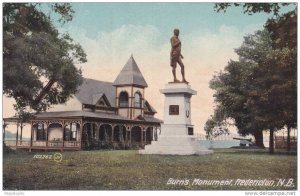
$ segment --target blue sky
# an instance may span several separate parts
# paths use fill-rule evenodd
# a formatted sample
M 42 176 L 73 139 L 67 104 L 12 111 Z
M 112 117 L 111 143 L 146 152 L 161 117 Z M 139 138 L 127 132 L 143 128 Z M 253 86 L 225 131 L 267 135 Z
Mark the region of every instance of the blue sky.
M 214 3 L 72 3 L 75 13 L 74 20 L 65 26 L 76 26 L 81 28 L 88 29 L 88 35 L 92 38 L 96 36 L 101 31 L 109 32 L 125 24 L 140 25 L 152 25 L 159 29 L 163 37 L 169 37 L 170 32 L 176 27 L 180 28 L 183 33 L 189 33 L 199 28 L 205 31 L 209 30 L 215 32 L 222 25 L 234 26 L 240 30 L 241 30 L 250 25 L 264 24 L 264 23 L 270 15 L 263 13 L 257 14 L 250 16 L 242 13 L 242 9 L 233 7 L 228 9 L 227 13 L 218 13 L 214 11 Z

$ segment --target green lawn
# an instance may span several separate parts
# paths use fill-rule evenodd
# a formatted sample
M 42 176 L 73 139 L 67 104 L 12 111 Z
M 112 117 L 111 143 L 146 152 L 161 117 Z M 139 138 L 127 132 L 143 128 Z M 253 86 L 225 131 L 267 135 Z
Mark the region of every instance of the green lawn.
M 3 161 L 3 189 L 8 190 L 104 190 L 110 189 L 119 190 L 164 190 L 171 189 L 219 190 L 223 189 L 236 190 L 288 189 L 293 190 L 297 189 L 297 155 L 292 155 L 280 154 L 270 155 L 264 150 L 259 151 L 235 149 L 224 149 L 215 151 L 214 155 L 196 156 L 172 156 L 150 155 L 139 155 L 137 151 L 132 150 L 108 151 L 92 151 L 62 152 L 63 158 L 61 162 L 56 162 L 53 160 L 45 160 L 32 158 L 37 154 L 52 155 L 56 152 L 22 152 L 4 154 Z M 235 185 L 236 179 L 253 180 L 274 180 L 274 186 L 251 186 Z M 232 180 L 232 184 L 227 186 L 213 185 L 192 185 L 193 179 L 210 180 Z M 190 180 L 187 185 L 166 185 L 170 178 L 177 179 L 184 181 Z M 286 186 L 276 186 L 280 179 L 286 179 L 285 184 L 289 178 L 293 179 L 294 187 Z

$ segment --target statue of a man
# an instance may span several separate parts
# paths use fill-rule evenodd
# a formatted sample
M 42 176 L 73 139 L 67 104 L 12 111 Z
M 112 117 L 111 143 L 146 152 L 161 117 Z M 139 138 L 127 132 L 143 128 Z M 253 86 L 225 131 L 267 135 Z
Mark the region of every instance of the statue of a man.
M 182 82 L 188 83 L 185 78 L 184 64 L 183 63 L 181 59 L 183 59 L 184 58 L 182 54 L 181 53 L 181 42 L 178 36 L 179 36 L 179 29 L 174 29 L 174 35 L 171 39 L 171 47 L 172 45 L 170 56 L 170 64 L 172 68 L 172 72 L 174 77 L 174 82 L 180 82 L 176 77 L 176 71 L 177 63 L 180 65 L 181 69 L 182 78 Z

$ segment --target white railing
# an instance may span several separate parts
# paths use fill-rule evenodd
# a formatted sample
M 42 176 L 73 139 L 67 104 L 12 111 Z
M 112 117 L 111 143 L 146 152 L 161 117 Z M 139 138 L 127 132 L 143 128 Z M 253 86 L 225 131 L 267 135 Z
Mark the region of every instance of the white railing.
M 80 142 L 76 141 L 64 141 L 64 147 L 79 147 L 80 146 Z
M 80 142 L 78 141 L 32 141 L 32 147 L 43 147 L 48 148 L 46 147 L 53 148 L 69 148 L 80 147 Z M 17 140 L 19 141 L 13 140 L 6 140 L 5 143 L 7 146 L 14 147 L 30 147 L 31 145 L 31 141 L 25 141 Z
M 47 144 L 47 142 L 45 141 L 32 141 L 32 146 L 39 147 L 45 147 Z
M 48 147 L 59 147 L 57 148 L 62 147 L 63 147 L 63 141 L 56 141 L 52 140 L 54 141 L 48 141 Z
M 16 140 L 5 140 L 6 147 L 7 146 L 11 146 L 9 147 L 16 146 Z
M 19 140 L 17 146 L 22 146 L 23 147 L 30 146 L 30 143 L 32 142 L 28 141 L 24 141 L 20 140 L 22 141 Z

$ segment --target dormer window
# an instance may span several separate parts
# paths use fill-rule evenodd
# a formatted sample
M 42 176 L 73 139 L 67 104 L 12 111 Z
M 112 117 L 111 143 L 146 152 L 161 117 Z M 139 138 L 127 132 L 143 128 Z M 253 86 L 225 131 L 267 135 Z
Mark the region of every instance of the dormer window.
M 128 107 L 128 93 L 124 91 L 120 93 L 119 98 L 119 107 Z
M 142 100 L 141 102 L 141 97 L 140 93 L 136 92 L 138 93 L 135 93 L 134 99 L 135 101 L 134 102 L 134 106 L 137 108 L 141 108 L 141 104 Z

